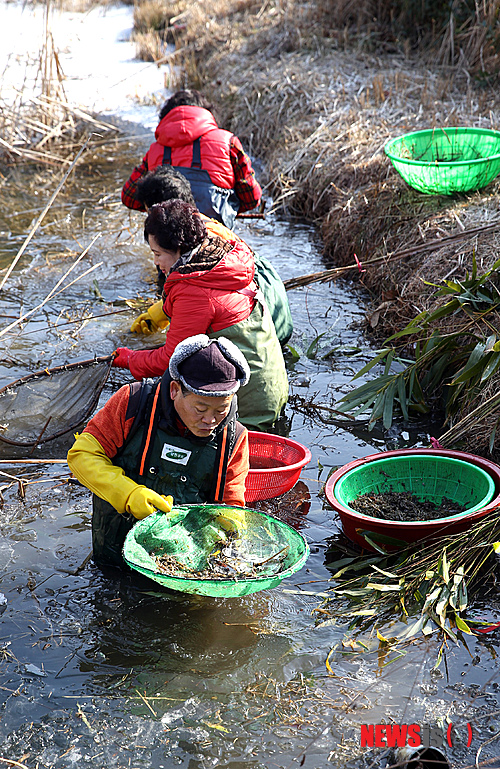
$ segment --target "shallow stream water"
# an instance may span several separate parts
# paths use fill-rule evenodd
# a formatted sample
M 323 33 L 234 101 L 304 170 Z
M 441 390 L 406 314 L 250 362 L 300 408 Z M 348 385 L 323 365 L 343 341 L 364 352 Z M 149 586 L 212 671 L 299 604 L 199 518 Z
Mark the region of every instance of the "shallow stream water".
M 309 404 L 332 406 L 349 385 L 351 377 L 374 352 L 361 330 L 365 298 L 356 275 L 351 282 L 316 284 L 289 292 L 295 330 L 287 358 L 291 397 L 287 412 L 289 435 L 312 449 L 312 462 L 303 470 L 297 499 L 274 511 L 304 533 L 312 553 L 302 570 L 273 589 L 245 597 L 224 600 L 161 592 L 155 584 L 103 573 L 90 562 L 90 492 L 70 482 L 66 464 L 0 465 L 0 470 L 26 482 L 22 499 L 18 482 L 0 475 L 4 499 L 0 518 L 0 755 L 9 766 L 17 762 L 28 767 L 167 767 L 243 769 L 383 766 L 385 752 L 360 747 L 360 725 L 385 722 L 456 725 L 453 747 L 447 753 L 451 766 L 472 766 L 480 748 L 479 760 L 499 768 L 500 693 L 497 681 L 499 632 L 447 646 L 440 669 L 433 672 L 439 641 L 432 635 L 407 646 L 404 656 L 389 659 L 375 642 L 363 652 L 342 644 L 349 627 L 345 621 L 316 628 L 322 593 L 331 585 L 324 558 L 330 538 L 339 532 L 339 523 L 321 493 L 330 469 L 383 449 L 428 446 L 428 426 L 397 423 L 391 431 L 367 431 L 364 421 L 353 423 Z M 120 186 L 149 144 L 152 136 L 124 123 L 119 141 L 107 143 L 64 189 L 0 295 L 1 326 L 40 303 L 96 234 L 101 235 L 71 276 L 100 266 L 49 302 L 23 328 L 1 338 L 0 387 L 31 371 L 112 352 L 119 344 L 139 348 L 145 340 L 128 332 L 136 311 L 127 308 L 123 299 L 152 296 L 156 274 L 141 235 L 142 214 L 127 212 L 119 202 Z M 276 266 L 283 279 L 324 269 L 319 244 L 310 226 L 270 214 L 263 220 L 238 220 L 235 231 Z M 29 170 L 15 170 L 0 217 L 0 268 L 10 264 L 53 188 L 34 194 Z M 31 458 L 64 459 L 68 440 L 36 450 Z M 114 369 L 101 397 L 101 403 L 131 376 Z M 494 621 L 499 612 L 477 604 L 472 611 Z M 466 722 L 473 723 L 473 744 L 467 748 Z M 78 321 L 55 331 L 47 328 L 56 321 Z M 82 323 L 84 313 L 108 316 Z M 162 341 L 160 336 L 146 340 L 148 346 Z

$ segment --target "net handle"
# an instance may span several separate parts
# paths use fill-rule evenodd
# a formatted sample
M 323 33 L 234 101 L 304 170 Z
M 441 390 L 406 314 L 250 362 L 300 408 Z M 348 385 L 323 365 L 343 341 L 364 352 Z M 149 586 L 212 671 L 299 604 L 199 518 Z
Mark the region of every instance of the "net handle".
M 94 363 L 111 363 L 116 356 L 118 354 L 114 351 L 112 354 L 105 356 L 96 356 L 87 360 L 74 362 L 67 364 L 63 364 L 49 369 L 47 368 L 26 375 L 0 388 L 0 394 L 6 390 L 29 381 L 32 379 L 50 375 L 63 371 L 70 371 L 76 368 L 90 365 Z

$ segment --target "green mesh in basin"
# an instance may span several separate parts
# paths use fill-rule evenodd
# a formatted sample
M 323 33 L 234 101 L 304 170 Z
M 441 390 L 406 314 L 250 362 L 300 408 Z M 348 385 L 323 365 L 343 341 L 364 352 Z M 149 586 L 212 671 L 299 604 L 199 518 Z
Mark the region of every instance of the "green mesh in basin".
M 465 507 L 464 511 L 452 517 L 460 517 L 485 507 L 495 495 L 495 484 L 493 478 L 481 468 L 468 462 L 446 457 L 416 454 L 372 461 L 354 468 L 341 477 L 334 487 L 335 498 L 346 507 L 350 507 L 350 503 L 362 495 L 371 492 L 375 494 L 387 492 L 409 492 L 422 500 L 428 500 L 439 506 L 445 497 Z
M 238 562 L 251 569 L 254 576 L 233 576 L 229 579 L 213 578 L 196 578 L 196 572 L 205 570 L 210 557 L 219 545 L 214 542 L 213 531 L 217 523 L 217 514 L 231 510 L 229 506 L 208 505 L 188 505 L 175 507 L 170 515 L 157 512 L 138 522 L 127 535 L 122 552 L 126 563 L 137 571 L 168 588 L 176 591 L 222 597 L 231 597 L 249 594 L 273 587 L 302 567 L 308 557 L 309 549 L 303 536 L 287 524 L 261 512 L 245 509 L 246 529 L 235 545 Z M 186 576 L 164 574 L 158 568 L 156 558 L 165 555 L 173 556 L 179 564 L 185 568 Z M 233 508 L 241 514 L 242 508 Z

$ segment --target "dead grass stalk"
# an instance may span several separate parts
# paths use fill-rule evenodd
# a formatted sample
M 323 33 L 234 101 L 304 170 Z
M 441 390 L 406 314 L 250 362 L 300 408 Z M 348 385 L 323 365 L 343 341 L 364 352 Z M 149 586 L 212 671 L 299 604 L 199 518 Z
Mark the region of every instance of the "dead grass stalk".
M 64 89 L 64 75 L 51 31 L 53 0 L 44 0 L 44 41 L 37 58 L 32 62 L 27 59 L 24 79 L 13 98 L 12 93 L 0 94 L 0 164 L 6 170 L 11 166 L 24 162 L 52 166 L 69 165 L 75 148 L 81 145 L 83 137 L 87 138 L 95 129 L 110 136 L 117 133 L 116 127 L 94 117 L 82 110 L 69 104 Z M 26 96 L 34 90 L 27 82 L 29 66 L 36 68 L 35 89 L 39 88 L 39 96 Z M 18 66 L 16 61 L 9 66 Z M 99 137 L 92 137 L 91 142 Z

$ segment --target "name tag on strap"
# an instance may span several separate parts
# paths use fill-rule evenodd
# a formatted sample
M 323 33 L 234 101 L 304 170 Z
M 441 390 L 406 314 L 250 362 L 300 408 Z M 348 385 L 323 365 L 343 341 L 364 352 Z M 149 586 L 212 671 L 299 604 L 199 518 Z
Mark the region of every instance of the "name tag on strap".
M 162 459 L 183 465 L 187 465 L 190 458 L 192 452 L 178 447 L 174 445 L 164 443 L 161 455 Z

